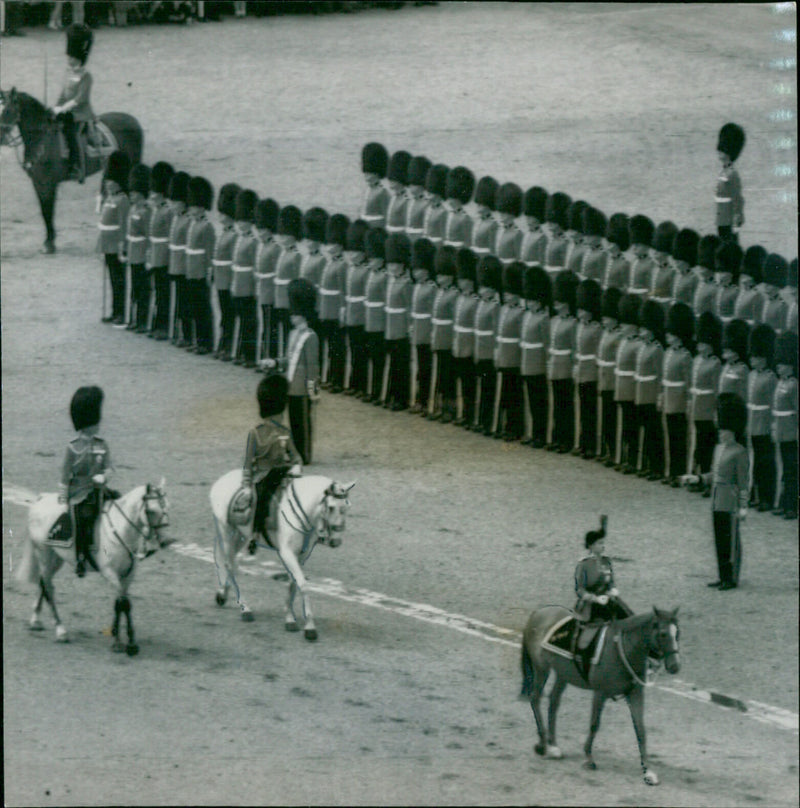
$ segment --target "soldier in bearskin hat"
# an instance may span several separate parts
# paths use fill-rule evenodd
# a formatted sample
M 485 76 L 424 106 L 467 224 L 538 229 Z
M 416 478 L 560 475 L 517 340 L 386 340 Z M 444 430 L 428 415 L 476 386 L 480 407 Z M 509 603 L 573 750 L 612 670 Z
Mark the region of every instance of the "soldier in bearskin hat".
M 388 234 L 405 231 L 408 204 L 409 200 L 408 189 L 408 170 L 412 157 L 410 153 L 404 150 L 400 150 L 393 153 L 388 163 L 387 179 L 389 191 L 389 200 L 386 213 L 386 222 L 385 229 Z
M 436 367 L 434 385 L 433 412 L 427 417 L 431 420 L 441 419 L 442 423 L 450 423 L 456 418 L 456 384 L 452 351 L 454 330 L 453 324 L 456 301 L 459 293 L 455 283 L 457 271 L 457 249 L 450 245 L 441 245 L 437 250 L 434 260 L 434 269 L 438 288 L 433 300 L 432 317 L 431 347 L 436 359 Z
M 551 386 L 553 401 L 553 425 L 551 442 L 546 446 L 547 450 L 562 453 L 570 452 L 574 445 L 574 386 L 573 373 L 577 326 L 576 312 L 578 276 L 564 268 L 556 277 L 554 288 L 554 315 L 550 321 L 550 342 L 548 350 L 547 376 Z
M 544 227 L 548 240 L 545 259 L 545 267 L 554 283 L 557 276 L 566 265 L 567 253 L 569 243 L 564 234 L 568 227 L 568 210 L 572 198 L 563 192 L 556 192 L 548 197 L 546 204 L 546 223 Z
M 389 364 L 386 399 L 383 405 L 393 411 L 407 410 L 409 404 L 411 381 L 411 360 L 409 335 L 411 319 L 411 301 L 413 290 L 413 280 L 410 273 L 411 261 L 411 242 L 404 233 L 394 233 L 386 239 L 384 250 L 387 273 L 385 300 L 385 328 L 384 333 L 386 357 Z
M 609 467 L 614 467 L 616 460 L 617 411 L 614 399 L 616 357 L 622 334 L 619 323 L 619 306 L 622 294 L 618 288 L 610 287 L 603 292 L 601 303 L 601 317 L 602 331 L 597 349 L 598 389 L 602 406 L 600 444 L 600 453 L 596 459 Z
M 717 288 L 714 278 L 714 274 L 716 270 L 716 254 L 722 244 L 720 238 L 713 234 L 706 234 L 698 241 L 698 252 L 696 272 L 698 279 L 692 302 L 692 306 L 696 320 L 703 314 L 707 312 L 714 313 Z
M 548 194 L 545 189 L 539 186 L 533 186 L 526 191 L 523 197 L 523 211 L 526 225 L 519 251 L 520 260 L 529 266 L 535 263 L 544 266 L 547 244 L 547 237 L 542 225 L 545 220 L 545 211 Z
M 474 355 L 476 376 L 480 384 L 478 415 L 474 430 L 488 436 L 492 435 L 494 420 L 494 408 L 497 384 L 497 372 L 494 365 L 494 349 L 499 317 L 502 264 L 496 256 L 489 254 L 481 257 L 477 269 L 477 284 L 479 300 L 476 307 Z
M 345 306 L 345 297 L 347 264 L 344 253 L 350 220 L 344 214 L 336 213 L 329 218 L 326 224 L 324 253 L 326 257 L 319 284 L 319 333 L 322 352 L 320 359 L 321 368 L 327 364 L 327 375 L 322 387 L 333 393 L 341 393 L 344 388 L 344 383 L 346 360 L 346 345 L 344 325 L 340 318 Z M 323 361 L 327 352 L 327 362 Z
M 379 407 L 382 403 L 383 382 L 386 354 L 385 337 L 386 315 L 386 298 L 387 276 L 385 260 L 385 244 L 388 237 L 387 232 L 382 228 L 372 228 L 365 234 L 364 243 L 367 260 L 367 273 L 364 291 L 364 324 L 366 345 L 371 369 L 370 383 L 364 401 Z
M 520 372 L 521 355 L 520 342 L 522 319 L 525 311 L 521 304 L 522 288 L 522 276 L 525 266 L 520 261 L 513 261 L 503 267 L 503 303 L 500 310 L 497 329 L 494 360 L 495 367 L 501 375 L 501 389 L 498 415 L 497 436 L 508 442 L 520 440 L 524 433 L 524 400 Z
M 258 241 L 254 226 L 255 208 L 258 201 L 258 195 L 251 189 L 243 189 L 237 194 L 235 208 L 235 224 L 238 235 L 234 246 L 230 292 L 234 318 L 234 329 L 237 319 L 239 323 L 238 343 L 234 349 L 234 364 L 250 369 L 255 367 L 257 330 L 257 313 L 255 291 L 255 260 Z
M 299 277 L 309 280 L 315 288 L 319 287 L 321 275 L 327 260 L 326 256 L 322 251 L 329 216 L 326 210 L 315 205 L 304 213 L 302 226 L 304 253 L 301 263 Z
M 389 203 L 390 194 L 381 181 L 386 177 L 388 167 L 389 157 L 387 150 L 382 144 L 373 142 L 365 145 L 362 150 L 362 170 L 367 186 L 361 217 L 369 226 L 384 227 L 386 222 L 386 213 Z
M 573 368 L 573 376 L 577 385 L 580 417 L 580 434 L 578 447 L 574 453 L 588 460 L 595 458 L 597 451 L 597 409 L 598 379 L 597 352 L 602 333 L 601 317 L 602 291 L 599 283 L 588 277 L 577 286 L 576 300 L 578 324 L 576 331 L 576 349 Z
M 580 229 L 573 231 L 575 240 L 581 232 L 580 244 L 572 246 L 567 261 L 567 266 L 575 272 L 581 279 L 591 279 L 602 285 L 607 261 L 607 254 L 603 247 L 603 239 L 608 229 L 606 217 L 600 210 L 582 203 L 581 212 L 579 216 Z M 575 206 L 581 206 L 580 201 L 573 202 L 570 208 L 570 216 Z M 568 237 L 572 228 L 566 232 Z M 581 254 L 579 260 L 575 253 Z
M 169 237 L 169 260 L 168 271 L 171 288 L 171 311 L 172 319 L 169 330 L 172 343 L 180 347 L 186 347 L 190 344 L 187 338 L 189 327 L 185 288 L 186 272 L 186 239 L 190 222 L 187 203 L 190 174 L 179 170 L 171 177 L 168 195 L 173 213 Z
M 672 256 L 675 273 L 672 288 L 671 299 L 673 304 L 680 302 L 692 307 L 700 276 L 693 270 L 698 261 L 698 246 L 700 238 L 696 231 L 684 228 L 676 234 L 672 247 Z
M 346 235 L 344 256 L 347 264 L 345 276 L 343 323 L 350 351 L 351 364 L 347 388 L 344 395 L 354 395 L 361 398 L 368 396 L 368 354 L 365 327 L 366 316 L 365 293 L 369 267 L 366 257 L 365 237 L 370 228 L 364 220 L 358 219 L 349 224 Z M 383 232 L 383 228 L 378 229 Z
M 471 200 L 475 186 L 475 178 L 473 173 L 461 165 L 450 169 L 447 176 L 445 195 L 447 211 L 443 244 L 457 248 L 468 247 L 472 242 L 472 219 L 464 208 Z
M 104 254 L 112 292 L 112 310 L 110 316 L 103 312 L 102 321 L 118 327 L 124 327 L 125 303 L 125 267 L 124 263 L 127 247 L 127 227 L 129 207 L 128 184 L 130 169 L 130 160 L 125 152 L 118 150 L 109 155 L 101 186 L 101 202 L 98 249 Z
M 272 197 L 258 200 L 254 212 L 254 222 L 257 239 L 254 273 L 256 300 L 260 310 L 260 336 L 257 351 L 258 359 L 277 356 L 277 326 L 273 312 L 275 293 L 275 278 L 276 268 L 281 249 L 276 237 L 278 219 L 280 207 Z
M 436 248 L 444 241 L 444 230 L 448 211 L 444 204 L 444 199 L 446 191 L 446 185 L 449 168 L 443 164 L 434 164 L 429 170 L 426 176 L 425 188 L 428 202 L 424 218 L 424 236 L 430 240 Z
M 475 422 L 475 409 L 477 380 L 473 355 L 474 351 L 474 333 L 475 315 L 479 298 L 476 293 L 477 275 L 477 254 L 465 246 L 458 251 L 457 260 L 457 284 L 459 291 L 454 313 L 454 333 L 452 350 L 456 383 L 461 386 L 462 410 L 461 416 L 454 421 L 455 425 L 470 429 Z
M 777 254 L 769 254 L 764 262 L 762 290 L 764 297 L 764 304 L 760 316 L 760 322 L 770 325 L 778 335 L 784 330 L 788 312 L 788 304 L 781 296 L 781 291 L 786 284 L 788 272 L 788 263 L 783 257 Z
M 778 378 L 772 404 L 772 433 L 780 451 L 782 463 L 782 492 L 777 508 L 772 512 L 787 519 L 796 519 L 798 514 L 798 389 L 797 374 L 798 352 L 798 338 L 795 332 L 786 331 L 777 337 L 775 359 Z
M 222 229 L 216 241 L 214 255 L 212 260 L 214 285 L 216 289 L 220 313 L 219 336 L 215 358 L 225 361 L 231 361 L 234 316 L 230 293 L 232 274 L 233 253 L 238 235 L 234 222 L 237 195 L 241 189 L 237 183 L 226 183 L 220 189 L 217 204 L 218 216 Z
M 759 287 L 762 282 L 763 265 L 767 257 L 767 251 L 760 245 L 752 245 L 744 252 L 739 279 L 739 290 L 735 300 L 733 317 L 745 320 L 752 329 L 762 312 L 764 299 Z
M 719 236 L 724 241 L 737 241 L 738 237 L 734 230 L 744 225 L 744 201 L 741 180 L 734 166 L 745 144 L 745 133 L 741 126 L 734 123 L 727 123 L 719 130 L 717 150 L 721 165 L 720 173 L 717 178 L 716 193 L 716 222 Z
M 411 271 L 414 282 L 412 293 L 410 338 L 416 357 L 416 371 L 415 400 L 410 410 L 412 414 L 426 415 L 428 410 L 432 369 L 431 335 L 432 331 L 431 319 L 434 299 L 437 288 L 433 275 L 435 248 L 429 239 L 422 237 L 413 242 Z
M 424 156 L 420 155 L 412 157 L 408 169 L 408 201 L 406 215 L 405 232 L 411 243 L 424 235 L 425 214 L 429 203 L 425 189 L 426 178 L 432 164 L 430 160 Z
M 509 182 L 502 185 L 497 189 L 495 206 L 497 211 L 499 224 L 496 235 L 496 241 L 493 252 L 505 266 L 519 258 L 523 234 L 516 224 L 516 218 L 521 214 L 523 195 L 521 188 L 514 183 Z
M 717 287 L 715 299 L 714 312 L 724 325 L 730 322 L 734 317 L 735 303 L 739 293 L 739 277 L 743 254 L 741 248 L 733 242 L 724 242 L 718 250 L 715 259 L 716 272 L 715 281 Z
M 85 177 L 85 168 L 82 164 L 77 128 L 81 127 L 85 128 L 93 124 L 94 116 L 90 101 L 92 82 L 92 76 L 85 67 L 93 42 L 92 30 L 86 25 L 73 24 L 66 30 L 68 66 L 60 94 L 52 111 L 62 123 L 64 134 L 69 148 L 69 178 L 83 182 Z
M 757 505 L 759 511 L 771 511 L 775 504 L 776 480 L 775 446 L 771 437 L 772 417 L 771 410 L 778 379 L 774 371 L 775 332 L 767 325 L 759 324 L 750 332 L 750 368 L 747 389 L 747 401 L 748 417 L 747 432 L 750 437 L 753 453 L 753 487 L 751 504 Z
M 302 214 L 299 208 L 293 205 L 281 208 L 278 219 L 278 241 L 282 249 L 276 265 L 274 312 L 280 345 L 277 349 L 279 355 L 286 350 L 290 325 L 288 286 L 291 281 L 298 278 L 302 259 L 298 244 L 302 236 Z
M 640 296 L 631 292 L 622 296 L 618 308 L 621 331 L 614 371 L 615 380 L 614 399 L 620 412 L 621 422 L 620 460 L 615 469 L 625 474 L 635 474 L 638 457 L 638 438 L 639 428 L 635 403 L 635 375 L 636 361 L 639 345 L 639 322 L 641 303 Z
M 660 413 L 658 408 L 663 370 L 664 352 L 663 346 L 665 317 L 662 306 L 654 300 L 647 300 L 642 306 L 640 317 L 639 339 L 640 343 L 637 353 L 635 371 L 635 400 L 638 424 L 643 427 L 642 467 L 638 475 L 652 481 L 662 479 L 664 471 L 664 436 Z
M 205 177 L 195 176 L 190 179 L 187 194 L 187 204 L 190 223 L 187 233 L 186 248 L 186 337 L 189 342 L 187 349 L 200 355 L 209 354 L 213 349 L 213 331 L 212 314 L 209 291 L 209 282 L 216 243 L 216 234 L 208 215 L 213 203 L 213 186 Z
M 172 219 L 172 209 L 167 199 L 169 185 L 174 169 L 171 164 L 160 160 L 152 168 L 150 178 L 150 192 L 148 201 L 151 211 L 148 231 L 147 252 L 146 262 L 148 271 L 152 278 L 153 294 L 153 313 L 149 336 L 161 341 L 168 339 L 169 311 L 169 285 L 168 274 L 169 252 L 169 235 Z
M 110 453 L 107 443 L 97 434 L 101 418 L 103 391 L 97 386 L 79 387 L 71 399 L 70 409 L 71 420 L 78 436 L 69 443 L 64 460 L 59 488 L 59 502 L 68 504 L 71 509 L 75 532 L 76 572 L 79 577 L 85 576 L 87 563 L 97 571 L 97 565 L 92 555 L 94 525 L 102 506 L 102 492 L 112 468 Z
M 581 271 L 584 256 L 589 250 L 589 245 L 586 240 L 587 230 L 584 214 L 590 207 L 588 203 L 583 200 L 575 200 L 570 205 L 568 211 L 568 222 L 569 226 L 565 233 L 568 243 L 566 262 L 566 267 L 582 278 Z
M 729 392 L 736 393 L 743 401 L 747 401 L 747 383 L 749 371 L 748 360 L 749 328 L 743 320 L 734 319 L 723 326 L 722 356 L 723 364 L 718 393 Z
M 479 180 L 476 187 L 474 201 L 477 208 L 477 214 L 473 221 L 471 249 L 480 260 L 481 256 L 488 254 L 494 250 L 498 226 L 498 222 L 494 214 L 496 207 L 496 198 L 499 184 L 494 177 L 486 175 Z
M 619 211 L 610 217 L 606 233 L 607 251 L 607 260 L 602 284 L 604 289 L 617 288 L 621 291 L 626 291 L 630 285 L 631 275 L 631 265 L 627 254 L 630 244 L 628 215 Z
M 267 542 L 267 522 L 270 500 L 289 470 L 303 462 L 295 446 L 290 431 L 282 422 L 281 417 L 287 403 L 289 385 L 285 376 L 273 371 L 259 382 L 256 394 L 261 422 L 248 431 L 242 474 L 242 487 L 247 493 L 247 498 L 243 504 L 251 503 L 255 498 L 255 511 L 253 521 L 253 532 L 262 536 Z
M 676 225 L 672 222 L 667 220 L 660 223 L 656 228 L 653 239 L 652 253 L 654 262 L 653 272 L 651 278 L 650 299 L 660 304 L 665 317 L 670 304 L 674 279 L 676 272 L 672 259 L 672 252 L 674 241 L 679 231 Z
M 130 268 L 131 286 L 130 313 L 127 329 L 142 333 L 146 332 L 149 308 L 150 286 L 145 264 L 151 208 L 147 201 L 150 188 L 150 168 L 143 164 L 136 164 L 131 170 L 129 177 L 129 199 L 130 203 L 127 226 L 127 257 Z
M 534 263 L 523 270 L 522 292 L 525 309 L 521 326 L 520 353 L 520 374 L 528 395 L 528 403 L 532 426 L 530 438 L 523 439 L 522 443 L 539 449 L 545 446 L 549 419 L 549 402 L 546 371 L 552 303 L 552 285 L 546 272 L 540 264 Z
M 680 487 L 679 478 L 687 472 L 689 390 L 692 370 L 692 352 L 694 344 L 694 317 L 691 309 L 686 303 L 677 302 L 670 307 L 667 318 L 666 335 L 667 346 L 664 356 L 661 397 L 662 401 L 662 410 L 665 415 L 667 438 L 669 449 L 669 475 L 661 481 L 674 487 Z
M 631 277 L 628 292 L 636 295 L 642 300 L 648 295 L 652 284 L 652 276 L 655 265 L 652 254 L 651 249 L 655 226 L 650 217 L 638 214 L 631 217 L 629 221 L 629 228 L 631 261 Z

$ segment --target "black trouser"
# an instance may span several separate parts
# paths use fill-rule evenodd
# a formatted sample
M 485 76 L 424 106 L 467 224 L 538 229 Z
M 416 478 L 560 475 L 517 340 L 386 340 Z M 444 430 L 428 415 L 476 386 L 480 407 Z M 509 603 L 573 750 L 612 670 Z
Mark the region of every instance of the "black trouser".
M 480 392 L 478 412 L 478 423 L 486 434 L 492 431 L 494 416 L 494 408 L 497 380 L 497 372 L 492 361 L 485 359 L 476 361 L 476 375 L 480 383 Z
M 797 516 L 798 509 L 798 441 L 794 441 L 781 441 L 779 445 L 783 468 L 782 479 L 783 488 L 780 499 L 780 506 L 786 515 Z
M 72 511 L 75 527 L 75 540 L 76 558 L 86 557 L 92 548 L 94 526 L 100 510 L 100 498 L 99 491 L 93 491 L 88 497 L 81 502 L 73 505 Z
M 288 339 L 291 328 L 290 313 L 288 308 L 278 308 L 273 306 L 272 314 L 275 320 L 276 340 L 276 357 L 277 355 L 279 344 L 282 349 L 282 353 L 286 355 L 288 344 Z
M 757 494 L 759 503 L 767 505 L 771 509 L 774 505 L 776 489 L 776 468 L 775 447 L 769 435 L 751 435 L 753 454 L 753 487 Z
M 346 345 L 344 331 L 336 319 L 320 320 L 319 325 L 320 337 L 319 341 L 320 349 L 320 368 L 324 367 L 323 358 L 325 346 L 327 349 L 328 364 L 326 382 L 336 388 L 343 388 L 346 362 Z
M 596 381 L 578 383 L 578 390 L 580 413 L 580 433 L 579 447 L 583 454 L 594 456 L 597 450 L 597 399 L 598 385 Z
M 167 333 L 169 324 L 169 278 L 167 266 L 159 266 L 152 269 L 155 298 L 155 307 L 152 324 L 152 331 L 157 332 Z
M 115 318 L 124 318 L 125 310 L 125 268 L 117 253 L 105 253 L 105 261 L 108 271 L 111 288 L 112 306 L 112 311 L 111 316 Z
M 738 584 L 739 576 L 741 567 L 742 553 L 741 541 L 739 531 L 739 522 L 736 514 L 723 511 L 713 511 L 713 524 L 719 576 L 719 581 Z
M 255 362 L 257 329 L 256 300 L 255 296 L 231 297 L 234 315 L 239 321 L 239 329 L 237 349 L 235 353 L 237 358 L 250 363 Z
M 383 332 L 366 332 L 365 336 L 368 355 L 372 368 L 371 385 L 368 391 L 372 399 L 380 399 L 382 392 L 383 376 L 385 364 L 386 350 Z
M 410 365 L 410 343 L 408 338 L 393 340 L 386 340 L 386 354 L 390 364 L 387 388 L 387 402 L 404 407 L 408 406 L 410 395 L 411 370 Z
M 454 359 L 454 371 L 456 380 L 460 380 L 462 401 L 462 419 L 468 424 L 473 424 L 475 419 L 475 407 L 477 380 L 474 359 L 471 357 L 459 357 Z
M 547 428 L 549 419 L 547 382 L 545 373 L 531 376 L 523 376 L 523 381 L 527 390 L 528 402 L 532 425 L 531 432 L 531 441 L 538 445 L 543 445 L 546 441 Z
M 564 451 L 570 451 L 574 445 L 574 381 L 570 378 L 556 379 L 551 380 L 553 399 L 553 433 L 551 442 Z
M 218 352 L 230 355 L 232 347 L 234 317 L 232 301 L 229 290 L 225 289 L 217 289 L 217 293 L 220 312 L 220 337 L 218 345 Z
M 639 424 L 643 426 L 642 468 L 654 474 L 664 474 L 664 440 L 661 416 L 657 409 L 655 404 L 642 404 L 637 406 L 637 419 Z
M 56 117 L 61 121 L 63 130 L 69 153 L 69 166 L 75 168 L 79 168 L 80 164 L 80 152 L 77 134 L 77 126 L 72 112 L 68 111 L 60 114 Z
M 603 390 L 600 394 L 602 402 L 601 429 L 601 454 L 607 457 L 613 461 L 616 456 L 617 410 L 614 401 L 614 390 Z
M 130 322 L 135 324 L 138 328 L 142 329 L 146 328 L 147 324 L 149 308 L 150 290 L 150 281 L 144 264 L 131 264 L 131 289 L 132 293 Z
M 194 335 L 197 347 L 210 351 L 213 347 L 213 335 L 212 316 L 208 284 L 204 278 L 192 279 L 186 279 L 187 319 L 194 324 Z M 186 339 L 191 339 L 191 328 L 187 327 Z
M 288 400 L 288 407 L 290 427 L 293 442 L 301 457 L 304 465 L 312 463 L 312 438 L 311 403 L 308 395 L 295 396 L 289 395 Z
M 438 411 L 449 416 L 455 417 L 456 405 L 456 383 L 453 356 L 450 350 L 435 350 L 436 360 L 436 377 L 434 401 L 434 411 Z
M 518 368 L 501 368 L 501 388 L 498 419 L 498 431 L 502 431 L 503 435 L 515 439 L 521 438 L 524 432 L 524 402 L 521 379 Z
M 695 470 L 701 474 L 705 474 L 711 471 L 714 448 L 717 442 L 717 431 L 714 422 L 710 420 L 695 420 L 694 424 L 695 428 L 695 441 L 694 462 Z
M 277 323 L 274 314 L 274 308 L 272 304 L 261 304 L 262 320 L 261 349 L 261 358 L 277 358 L 278 340 L 278 336 Z
M 638 457 L 638 431 L 637 411 L 634 401 L 618 401 L 621 412 L 621 432 L 620 463 L 636 469 Z
M 274 493 L 277 489 L 287 470 L 286 466 L 280 466 L 270 470 L 264 478 L 255 484 L 256 498 L 256 506 L 254 516 L 254 530 L 262 534 L 266 538 L 267 534 L 266 523 L 269 513 L 269 507 L 270 501 Z
M 182 339 L 187 341 L 191 336 L 190 326 L 187 317 L 186 288 L 186 279 L 184 275 L 170 275 L 169 279 L 172 287 L 174 300 L 174 306 L 172 336 L 172 341 L 177 342 Z
M 687 470 L 688 438 L 688 423 L 685 413 L 667 413 L 666 418 L 666 424 L 669 449 L 669 477 L 676 478 L 685 474 Z
M 367 341 L 364 326 L 346 326 L 346 333 L 351 355 L 351 369 L 348 383 L 349 388 L 365 395 L 367 394 L 368 370 Z
M 423 410 L 427 410 L 429 401 L 433 359 L 430 343 L 416 345 L 417 370 L 416 381 L 416 401 Z

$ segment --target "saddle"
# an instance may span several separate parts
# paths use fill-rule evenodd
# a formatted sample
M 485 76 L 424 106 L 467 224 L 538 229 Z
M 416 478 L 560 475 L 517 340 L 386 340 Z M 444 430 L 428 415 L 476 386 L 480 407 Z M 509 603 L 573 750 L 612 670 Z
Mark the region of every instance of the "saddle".
M 105 160 L 109 154 L 118 148 L 117 140 L 107 125 L 97 118 L 93 123 L 76 122 L 76 137 L 81 157 L 81 162 L 85 165 L 89 159 Z M 64 159 L 69 158 L 69 149 L 67 139 L 63 129 L 63 125 L 59 124 L 58 133 L 60 156 Z
M 586 623 L 577 619 L 574 615 L 569 615 L 553 625 L 547 635 L 543 638 L 542 647 L 574 661 L 582 677 L 587 680 L 592 666 L 598 662 L 604 646 L 607 622 Z
M 48 532 L 45 543 L 52 546 L 64 548 L 72 547 L 74 540 L 74 523 L 68 510 L 58 517 Z

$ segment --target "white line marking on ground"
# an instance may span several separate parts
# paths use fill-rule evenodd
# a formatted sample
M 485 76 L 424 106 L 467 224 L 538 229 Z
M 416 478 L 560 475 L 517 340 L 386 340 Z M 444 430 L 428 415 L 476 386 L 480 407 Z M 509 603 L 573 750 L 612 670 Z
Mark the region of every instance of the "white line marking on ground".
M 372 607 L 444 627 L 491 642 L 519 648 L 522 637 L 521 632 L 443 610 L 427 604 L 415 603 L 362 588 L 348 588 L 340 581 L 329 578 L 316 578 L 308 581 L 308 588 L 313 592 L 360 605 Z M 798 734 L 798 713 L 752 700 L 747 701 L 711 691 L 704 690 L 677 678 L 671 678 L 668 685 L 654 685 L 661 691 L 692 700 L 739 710 L 743 715 L 776 728 Z M 272 577 L 283 570 L 283 565 L 276 561 L 260 559 L 253 556 L 241 556 L 240 572 L 253 576 Z M 214 560 L 213 549 L 195 544 L 177 542 L 169 545 L 170 549 L 186 557 L 213 564 Z M 27 507 L 37 498 L 36 494 L 26 489 L 3 482 L 3 501 Z

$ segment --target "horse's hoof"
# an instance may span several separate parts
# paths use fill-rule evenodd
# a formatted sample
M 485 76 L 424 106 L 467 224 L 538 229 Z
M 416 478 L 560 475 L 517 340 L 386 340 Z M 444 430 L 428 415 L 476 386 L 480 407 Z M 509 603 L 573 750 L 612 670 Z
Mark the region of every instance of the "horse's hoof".
M 35 616 L 30 619 L 29 625 L 29 630 L 34 631 L 44 631 L 44 626 L 39 617 Z
M 644 774 L 644 782 L 649 785 L 654 786 L 659 785 L 659 779 L 655 772 L 650 770 L 646 770 Z
M 541 756 L 545 756 L 547 752 L 547 747 L 541 743 L 537 743 L 534 747 L 535 753 Z
M 559 760 L 563 758 L 563 755 L 559 747 L 553 745 L 549 745 L 546 754 L 547 758 Z
M 318 633 L 316 629 L 305 629 L 304 634 L 305 639 L 312 642 L 318 640 Z
M 296 621 L 290 620 L 285 622 L 285 630 L 289 632 L 295 632 L 299 631 L 299 627 Z
M 597 767 L 594 761 L 590 759 L 586 759 L 583 764 L 583 768 L 587 770 L 593 771 L 597 769 Z
M 215 593 L 215 601 L 217 606 L 221 607 L 225 605 L 227 600 L 226 596 L 219 592 Z
M 138 654 L 139 650 L 139 646 L 135 643 L 131 643 L 126 646 L 125 650 L 128 656 L 134 656 Z
M 45 254 L 55 254 L 56 250 L 54 242 L 46 241 L 43 245 L 41 253 Z
M 68 635 L 67 631 L 64 626 L 59 624 L 56 628 L 55 633 L 55 638 L 57 642 L 63 643 L 68 642 Z
M 242 621 L 247 622 L 253 622 L 255 618 L 251 610 L 245 610 L 247 611 L 242 611 L 241 616 Z

